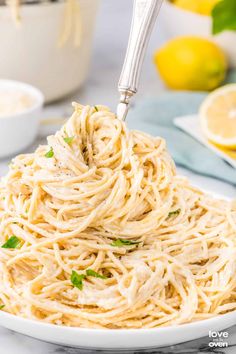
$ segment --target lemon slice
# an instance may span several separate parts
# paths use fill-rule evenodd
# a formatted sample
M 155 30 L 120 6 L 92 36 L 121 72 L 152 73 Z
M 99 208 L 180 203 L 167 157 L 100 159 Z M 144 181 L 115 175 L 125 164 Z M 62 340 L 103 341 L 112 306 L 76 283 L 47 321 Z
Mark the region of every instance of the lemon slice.
M 202 104 L 199 112 L 201 125 L 204 135 L 213 143 L 221 147 L 231 149 L 236 149 L 236 84 L 229 84 L 218 89 L 209 94 Z

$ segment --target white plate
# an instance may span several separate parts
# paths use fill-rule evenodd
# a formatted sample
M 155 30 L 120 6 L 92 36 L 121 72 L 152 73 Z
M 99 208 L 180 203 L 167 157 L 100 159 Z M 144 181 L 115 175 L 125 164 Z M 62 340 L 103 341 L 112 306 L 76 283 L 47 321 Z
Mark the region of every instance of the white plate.
M 110 330 L 90 329 L 58 326 L 50 324 L 43 323 L 39 321 L 30 320 L 19 317 L 3 312 L 0 313 L 0 325 L 17 332 L 23 334 L 42 340 L 53 343 L 89 349 L 101 349 L 105 350 L 120 349 L 142 349 L 155 348 L 172 345 L 208 336 L 209 330 L 214 331 L 221 331 L 236 324 L 236 311 L 230 313 L 201 321 L 176 326 L 151 329 Z
M 81 348 L 88 349 L 101 349 L 109 353 L 113 350 L 131 349 L 134 350 L 156 348 L 173 345 L 201 338 L 209 335 L 209 331 L 221 331 L 236 324 L 236 311 L 204 320 L 180 325 L 149 329 L 109 330 L 91 329 L 71 327 L 59 326 L 45 323 L 38 321 L 26 319 L 0 311 L 0 325 L 6 328 L 25 335 L 38 339 L 52 343 Z M 214 194 L 215 197 L 220 197 L 224 199 L 229 199 L 224 196 L 217 196 Z

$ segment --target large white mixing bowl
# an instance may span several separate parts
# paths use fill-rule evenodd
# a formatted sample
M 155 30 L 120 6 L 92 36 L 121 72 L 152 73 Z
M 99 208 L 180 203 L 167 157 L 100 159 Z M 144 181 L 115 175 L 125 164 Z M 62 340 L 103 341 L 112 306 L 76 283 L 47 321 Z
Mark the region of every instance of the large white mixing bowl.
M 70 93 L 83 84 L 88 73 L 94 27 L 99 0 L 78 0 L 80 8 L 80 16 L 82 32 L 81 37 L 81 45 L 76 47 L 73 40 L 73 34 L 64 46 L 59 47 L 59 37 L 63 25 L 65 5 L 64 1 L 62 2 L 41 3 L 30 5 L 21 5 L 21 9 L 22 21 L 18 27 L 14 22 L 7 6 L 1 6 L 0 13 L 0 41 L 1 45 L 0 56 L 0 78 L 17 80 L 25 82 L 39 88 L 43 93 L 47 102 L 60 98 Z

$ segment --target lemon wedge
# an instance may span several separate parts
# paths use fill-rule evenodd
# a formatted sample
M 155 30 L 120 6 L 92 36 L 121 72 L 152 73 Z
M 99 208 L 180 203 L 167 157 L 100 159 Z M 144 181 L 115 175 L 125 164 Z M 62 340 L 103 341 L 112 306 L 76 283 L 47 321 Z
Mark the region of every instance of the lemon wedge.
M 211 142 L 220 147 L 230 149 L 236 149 L 236 84 L 229 84 L 217 89 L 208 95 L 202 104 L 200 108 L 199 113 L 202 130 L 204 134 Z

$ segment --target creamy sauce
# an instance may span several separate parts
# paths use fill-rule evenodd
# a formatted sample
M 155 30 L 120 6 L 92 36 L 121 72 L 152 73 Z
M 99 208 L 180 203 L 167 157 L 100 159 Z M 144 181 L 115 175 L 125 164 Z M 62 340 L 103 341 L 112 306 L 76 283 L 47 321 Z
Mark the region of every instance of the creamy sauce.
M 34 105 L 36 101 L 34 97 L 28 93 L 25 92 L 19 89 L 9 89 L 3 88 L 5 89 L 0 89 L 0 118 L 7 116 L 9 116 L 20 113 L 28 109 Z

